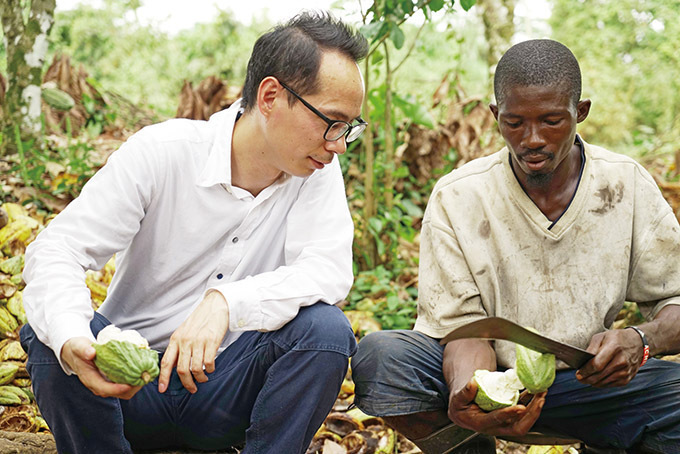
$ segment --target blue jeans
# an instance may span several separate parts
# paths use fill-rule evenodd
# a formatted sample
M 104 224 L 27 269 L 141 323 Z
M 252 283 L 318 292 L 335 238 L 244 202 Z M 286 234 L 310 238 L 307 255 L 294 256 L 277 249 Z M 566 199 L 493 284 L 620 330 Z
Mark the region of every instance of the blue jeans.
M 664 454 L 680 454 L 680 364 L 650 359 L 627 386 L 611 388 L 595 388 L 576 381 L 574 369 L 558 371 L 554 382 L 548 391 L 545 404 L 535 426 L 537 430 L 545 429 L 582 440 L 589 446 L 626 449 Z M 443 346 L 435 339 L 414 331 L 384 331 L 370 334 L 360 341 L 357 353 L 352 359 L 352 372 L 355 385 L 355 404 L 366 413 L 378 416 L 392 416 L 447 409 L 449 391 L 442 372 Z
M 246 332 L 217 357 L 215 371 L 206 383 L 197 383 L 198 391 L 193 395 L 183 388 L 175 369 L 166 393 L 159 393 L 157 379 L 143 388 L 130 400 L 97 397 L 79 381 L 77 376 L 64 374 L 52 350 L 39 341 L 30 326 L 26 325 L 21 329 L 21 342 L 29 357 L 27 364 L 38 406 L 53 432 L 59 453 L 82 454 L 130 453 L 134 450 L 183 449 L 220 450 L 245 441 L 244 454 L 261 453 L 304 453 L 316 431 L 334 404 L 347 370 L 349 357 L 355 352 L 356 344 L 350 324 L 339 308 L 322 303 L 300 309 L 296 318 L 277 331 L 269 332 Z M 94 335 L 110 322 L 96 312 L 90 326 Z

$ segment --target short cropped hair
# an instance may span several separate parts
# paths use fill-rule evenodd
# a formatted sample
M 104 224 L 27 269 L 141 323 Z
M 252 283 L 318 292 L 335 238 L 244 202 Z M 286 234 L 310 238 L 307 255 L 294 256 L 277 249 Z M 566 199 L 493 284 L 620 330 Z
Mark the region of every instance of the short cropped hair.
M 547 39 L 537 39 L 521 42 L 511 47 L 501 58 L 496 68 L 494 79 L 494 93 L 497 104 L 501 104 L 510 88 L 518 86 L 559 86 L 569 94 L 574 106 L 579 102 L 581 95 L 581 72 L 577 60 L 571 51 L 564 45 L 556 41 Z
M 322 51 L 337 51 L 356 62 L 366 57 L 368 50 L 368 42 L 359 32 L 354 30 L 327 12 L 317 12 L 305 11 L 294 17 L 284 24 L 280 24 L 257 40 L 248 63 L 246 79 L 244 84 L 242 105 L 247 112 L 254 106 L 260 82 L 268 76 L 274 76 L 300 94 L 315 93 L 318 88 L 318 72 L 320 65 Z M 296 100 L 289 92 L 288 99 L 292 106 Z

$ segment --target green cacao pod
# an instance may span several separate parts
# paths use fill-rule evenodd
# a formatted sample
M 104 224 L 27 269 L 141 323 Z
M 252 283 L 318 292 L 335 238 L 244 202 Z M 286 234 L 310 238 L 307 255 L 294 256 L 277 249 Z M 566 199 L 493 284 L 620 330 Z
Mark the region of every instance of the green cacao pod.
M 478 387 L 477 393 L 474 400 L 477 405 L 484 411 L 491 411 L 510 406 L 516 405 L 520 395 L 519 390 L 523 388 L 522 383 L 520 382 L 514 369 L 509 369 L 504 372 L 480 369 L 475 371 L 473 377 Z
M 0 263 L 0 271 L 7 274 L 12 275 L 20 274 L 24 266 L 24 254 L 19 255 L 15 256 L 1 262 Z
M 16 317 L 20 324 L 26 324 L 27 320 L 23 304 L 22 292 L 18 291 L 8 299 L 6 305 L 7 309 L 10 313 Z
M 43 88 L 41 92 L 43 98 L 48 105 L 56 109 L 61 110 L 67 111 L 74 107 L 75 103 L 72 97 L 67 93 L 57 88 Z
M 21 388 L 11 385 L 4 385 L 0 387 L 0 404 L 5 405 L 23 405 L 31 403 L 31 398 Z
M 20 367 L 17 364 L 8 362 L 0 363 L 0 385 L 5 385 L 11 383 L 15 378 Z
M 0 350 L 0 361 L 6 361 L 10 360 L 23 361 L 27 359 L 27 355 L 23 348 L 18 340 L 12 340 L 5 344 Z
M 556 363 L 554 355 L 549 353 L 541 353 L 517 344 L 516 347 L 516 362 L 515 367 L 517 375 L 524 386 L 531 394 L 536 394 L 547 390 L 552 384 L 555 378 Z
M 18 337 L 15 331 L 16 331 L 19 325 L 17 320 L 4 306 L 0 306 L 0 337 L 5 338 L 10 338 L 14 339 Z
M 138 346 L 128 341 L 110 340 L 104 344 L 93 343 L 96 353 L 94 362 L 101 372 L 112 382 L 137 386 L 142 386 L 150 382 L 159 375 L 158 354 L 155 350 Z

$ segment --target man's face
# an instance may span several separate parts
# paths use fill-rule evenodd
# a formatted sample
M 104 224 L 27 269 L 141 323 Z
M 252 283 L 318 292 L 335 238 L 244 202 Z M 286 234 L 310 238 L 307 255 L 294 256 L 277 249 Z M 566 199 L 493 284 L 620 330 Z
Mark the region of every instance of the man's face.
M 271 126 L 268 130 L 267 137 L 271 151 L 270 162 L 279 170 L 294 176 L 305 177 L 329 164 L 336 154 L 342 154 L 347 150 L 344 136 L 335 141 L 325 141 L 324 136 L 328 124 L 298 100 L 292 107 L 288 105 L 288 92 L 283 88 L 277 96 L 276 106 L 268 121 Z M 363 83 L 358 66 L 349 58 L 336 52 L 323 52 L 318 75 L 319 87 L 314 93 L 302 95 L 306 101 L 331 120 L 342 120 L 354 125 L 360 115 L 364 92 Z
M 539 182 L 545 179 L 549 180 L 553 174 L 568 155 L 574 145 L 577 124 L 587 118 L 590 102 L 586 100 L 574 105 L 567 90 L 562 89 L 558 86 L 515 86 L 507 90 L 505 98 L 498 106 L 490 105 L 491 110 L 499 124 L 499 129 L 511 153 L 515 170 L 521 172 L 526 176 L 526 180 Z

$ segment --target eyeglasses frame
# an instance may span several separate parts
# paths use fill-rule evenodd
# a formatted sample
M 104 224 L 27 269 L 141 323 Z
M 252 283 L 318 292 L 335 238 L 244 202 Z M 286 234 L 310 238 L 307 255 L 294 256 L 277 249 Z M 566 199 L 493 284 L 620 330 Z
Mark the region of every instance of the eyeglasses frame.
M 348 122 L 340 120 L 332 120 L 326 116 L 279 79 L 281 86 L 289 92 L 306 107 L 328 124 L 323 136 L 325 141 L 334 142 L 344 136 L 346 143 L 351 143 L 360 137 L 368 124 L 360 117 L 357 118 L 358 124 L 353 125 Z M 334 139 L 327 138 L 327 134 L 336 123 L 345 123 L 349 128 L 343 133 Z M 359 127 L 363 127 L 358 135 L 351 140 L 348 140 L 349 136 L 353 129 Z

